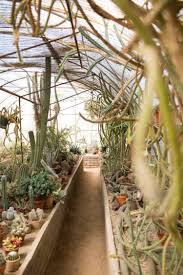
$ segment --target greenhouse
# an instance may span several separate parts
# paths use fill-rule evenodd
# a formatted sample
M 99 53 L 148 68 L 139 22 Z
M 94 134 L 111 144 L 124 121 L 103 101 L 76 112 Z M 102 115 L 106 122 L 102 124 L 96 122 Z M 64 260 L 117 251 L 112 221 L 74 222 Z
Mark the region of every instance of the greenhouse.
M 183 275 L 183 92 L 183 1 L 178 0 L 2 0 L 0 4 L 0 274 L 11 275 L 143 275 Z

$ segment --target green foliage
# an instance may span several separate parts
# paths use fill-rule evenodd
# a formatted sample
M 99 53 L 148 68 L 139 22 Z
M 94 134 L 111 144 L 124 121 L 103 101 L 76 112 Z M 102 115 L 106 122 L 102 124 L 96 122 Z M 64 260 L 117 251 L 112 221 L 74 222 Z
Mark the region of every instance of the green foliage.
M 41 171 L 39 172 L 34 172 L 31 178 L 30 183 L 32 187 L 34 195 L 34 197 L 41 197 L 50 195 L 56 188 L 56 184 L 52 177 L 48 174 L 49 173 L 45 171 Z
M 1 266 L 5 265 L 6 261 L 5 262 L 5 258 L 3 254 L 3 253 L 0 252 L 0 266 Z
M 61 160 L 63 155 L 67 154 L 69 146 L 70 146 L 69 138 L 70 134 L 70 130 L 68 129 L 63 129 L 57 132 L 55 130 L 53 127 L 49 127 L 47 131 L 46 141 L 44 153 L 45 158 L 47 163 L 51 166 L 52 166 L 54 162 L 58 160 L 60 161 Z
M 7 188 L 7 178 L 6 176 L 2 176 L 1 181 L 1 186 L 2 190 L 1 188 L 2 198 L 3 207 L 6 211 L 8 208 L 8 203 Z
M 80 147 L 76 145 L 72 145 L 70 148 L 70 152 L 74 154 L 81 155 L 81 151 Z

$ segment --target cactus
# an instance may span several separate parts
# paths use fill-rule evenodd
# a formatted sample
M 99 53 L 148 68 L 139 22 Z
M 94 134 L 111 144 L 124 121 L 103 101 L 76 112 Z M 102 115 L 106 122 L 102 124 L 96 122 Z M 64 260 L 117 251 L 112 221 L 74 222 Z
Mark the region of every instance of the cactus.
M 17 215 L 19 214 L 16 215 L 14 220 L 13 221 L 11 225 L 11 230 L 10 234 L 13 235 L 20 236 L 24 236 L 29 233 L 30 233 L 30 227 L 27 220 L 25 218 L 23 214 L 21 213 L 22 214 Z
M 36 147 L 35 139 L 33 131 L 29 131 L 28 135 L 29 134 L 30 145 L 31 147 L 31 161 L 30 159 L 32 165 L 34 157 L 35 151 L 35 145 Z
M 46 137 L 48 116 L 50 103 L 51 88 L 50 90 L 51 82 L 51 59 L 50 57 L 46 57 L 46 71 L 43 75 L 43 78 L 40 79 L 40 86 L 41 84 L 43 89 L 41 89 L 39 93 L 38 91 L 39 89 L 35 88 L 38 86 L 37 79 L 36 77 L 34 83 L 33 88 L 36 92 L 31 95 L 34 97 L 33 100 L 36 104 L 34 104 L 34 108 L 36 123 L 36 141 L 34 140 L 34 136 L 32 132 L 29 132 L 29 137 L 31 145 L 31 155 L 32 167 L 32 171 L 34 171 L 40 168 L 41 166 L 41 161 L 43 153 Z
M 7 178 L 4 174 L 1 179 L 2 189 L 2 199 L 3 207 L 6 211 L 8 208 L 8 200 L 6 188 L 7 180 Z
M 0 252 L 0 266 L 1 266 L 5 265 L 6 261 L 5 262 L 5 258 L 3 254 L 3 253 Z
M 28 215 L 30 221 L 42 221 L 44 217 L 44 211 L 42 209 L 38 208 L 36 210 L 34 209 L 31 210 Z
M 29 186 L 29 197 L 30 205 L 31 209 L 34 209 L 34 194 L 32 186 Z
M 13 220 L 15 217 L 16 212 L 13 207 L 10 207 L 7 211 L 3 211 L 2 214 L 2 219 L 5 220 Z
M 22 164 L 19 169 L 18 172 L 17 178 L 16 176 L 18 182 L 21 183 L 21 181 L 29 176 L 29 166 L 26 164 Z
M 36 147 L 34 153 L 32 165 L 32 170 L 34 171 L 40 166 L 40 162 L 42 157 L 42 152 L 41 139 L 41 135 L 40 131 L 37 131 L 36 136 Z
M 19 255 L 17 251 L 13 251 L 9 252 L 9 253 L 7 257 L 7 260 L 12 261 L 17 261 L 15 260 L 19 259 Z

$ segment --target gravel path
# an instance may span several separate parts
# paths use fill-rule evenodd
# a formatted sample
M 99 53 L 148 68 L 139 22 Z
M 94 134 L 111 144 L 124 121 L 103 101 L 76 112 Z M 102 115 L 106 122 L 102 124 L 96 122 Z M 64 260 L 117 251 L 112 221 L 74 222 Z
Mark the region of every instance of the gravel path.
M 88 169 L 85 169 L 78 181 L 75 191 L 75 196 L 73 199 L 65 221 L 64 227 L 60 235 L 60 239 L 54 254 L 49 263 L 45 275 L 107 275 L 106 269 L 105 246 L 104 217 L 102 205 L 99 170 L 98 168 L 92 168 Z

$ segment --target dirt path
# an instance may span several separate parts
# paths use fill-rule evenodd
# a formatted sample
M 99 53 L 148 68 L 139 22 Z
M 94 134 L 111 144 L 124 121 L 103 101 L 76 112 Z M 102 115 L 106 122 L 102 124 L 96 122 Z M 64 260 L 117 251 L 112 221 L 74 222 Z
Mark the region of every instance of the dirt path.
M 90 169 L 85 169 L 85 170 L 80 177 L 75 192 L 75 197 L 72 202 L 71 208 L 67 215 L 64 227 L 61 233 L 57 248 L 49 263 L 45 275 L 106 275 L 105 243 L 104 220 L 101 197 L 99 169 L 95 168 Z

